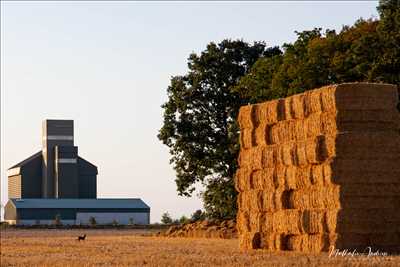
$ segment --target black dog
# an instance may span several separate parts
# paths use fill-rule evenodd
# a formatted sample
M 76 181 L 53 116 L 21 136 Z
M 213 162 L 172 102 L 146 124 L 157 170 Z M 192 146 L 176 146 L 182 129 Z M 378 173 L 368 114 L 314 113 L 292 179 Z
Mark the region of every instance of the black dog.
M 81 236 L 78 236 L 78 240 L 77 238 L 78 241 L 85 240 L 86 236 L 86 234 L 85 234 Z

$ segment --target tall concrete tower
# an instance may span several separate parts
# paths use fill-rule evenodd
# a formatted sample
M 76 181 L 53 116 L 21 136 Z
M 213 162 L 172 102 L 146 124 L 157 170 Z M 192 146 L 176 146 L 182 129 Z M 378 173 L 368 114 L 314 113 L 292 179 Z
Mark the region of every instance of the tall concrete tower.
M 42 153 L 43 157 L 42 174 L 42 198 L 79 198 L 78 169 L 78 148 L 74 144 L 74 135 L 73 120 L 44 120 L 42 126 Z

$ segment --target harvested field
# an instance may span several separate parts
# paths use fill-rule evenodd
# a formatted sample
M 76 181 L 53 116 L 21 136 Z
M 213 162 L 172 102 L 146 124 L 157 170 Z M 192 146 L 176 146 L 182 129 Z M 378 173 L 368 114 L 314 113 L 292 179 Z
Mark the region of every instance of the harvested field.
M 397 109 L 399 98 L 396 86 L 387 84 L 351 83 L 328 86 L 282 99 L 241 107 L 238 118 L 241 132 L 241 148 L 238 160 L 239 167 L 235 179 L 235 185 L 238 192 L 238 206 L 237 225 L 241 249 L 246 250 L 251 249 L 286 250 L 310 252 L 327 251 L 331 248 L 348 249 L 371 247 L 392 252 L 400 252 L 400 220 L 396 214 L 400 205 L 400 114 Z M 373 214 L 380 214 L 379 218 Z
M 357 256 L 341 256 L 337 254 L 329 255 L 328 253 L 308 254 L 297 252 L 271 252 L 260 250 L 241 252 L 238 246 L 238 239 L 186 238 L 178 238 L 152 237 L 150 232 L 143 230 L 29 230 L 1 230 L 1 266 L 141 266 L 260 266 L 366 266 L 371 265 L 400 266 L 400 256 Z M 74 239 L 84 232 L 88 235 L 87 240 L 79 242 Z M 292 240 L 289 244 L 298 245 L 298 240 Z M 363 235 L 355 238 L 362 239 Z M 305 246 L 305 242 L 299 245 Z

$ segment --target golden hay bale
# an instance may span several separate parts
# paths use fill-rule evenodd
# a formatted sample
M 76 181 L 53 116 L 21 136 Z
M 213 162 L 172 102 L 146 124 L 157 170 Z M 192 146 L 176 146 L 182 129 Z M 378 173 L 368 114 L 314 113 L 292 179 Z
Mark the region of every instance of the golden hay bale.
M 235 186 L 236 190 L 240 192 L 248 190 L 250 190 L 252 186 L 251 185 L 251 173 L 252 173 L 250 169 L 246 167 L 242 167 L 237 170 L 235 176 Z
M 271 124 L 269 124 L 262 122 L 264 123 L 259 124 L 257 128 L 254 130 L 253 135 L 254 141 L 254 145 L 259 146 L 265 146 L 269 144 L 271 144 L 270 136 L 270 132 Z
M 252 147 L 256 145 L 255 144 L 253 141 L 253 130 L 249 128 L 245 128 L 240 131 L 240 146 L 245 149 L 253 148 Z
M 291 209 L 287 209 L 285 210 L 281 210 L 277 211 L 272 214 L 273 226 L 272 225 L 273 231 L 273 232 L 283 234 L 300 234 L 301 230 L 300 225 L 301 227 L 301 213 L 299 210 Z
M 251 231 L 250 230 L 249 213 L 245 211 L 238 211 L 237 216 L 237 229 L 239 233 L 240 234 Z
M 302 235 L 289 235 L 286 240 L 287 240 L 286 248 L 289 250 L 305 252 L 311 252 L 315 253 L 323 251 L 329 251 L 330 247 L 335 245 L 337 237 L 336 234 L 327 235 L 329 234 L 310 234 L 312 235 L 305 234 Z
M 288 98 L 290 98 L 290 106 L 292 118 L 297 119 L 302 119 L 305 117 L 304 114 L 304 95 L 300 94 L 295 95 Z
M 268 147 L 263 147 L 262 164 L 263 167 L 266 168 L 272 168 L 276 165 L 278 161 L 275 159 L 274 154 L 274 150 L 279 149 L 280 148 L 276 146 L 266 146 Z
M 296 176 L 297 171 L 297 167 L 291 166 L 289 166 L 285 168 L 285 179 L 284 177 L 285 185 L 285 189 L 288 190 L 293 189 L 297 189 Z
M 252 190 L 247 192 L 249 198 L 250 204 L 250 209 L 251 211 L 255 211 L 257 212 L 262 211 L 263 207 L 263 192 L 260 190 Z
M 321 101 L 322 103 L 321 96 L 321 91 L 317 90 L 309 90 L 311 91 L 306 91 L 304 94 L 304 112 L 305 116 L 308 116 L 313 113 L 318 113 L 322 111 Z
M 251 162 L 251 153 L 252 153 L 250 149 L 241 149 L 238 156 L 238 166 L 241 167 L 248 167 Z
M 262 190 L 267 191 L 273 191 L 275 186 L 274 183 L 274 169 L 272 168 L 266 168 L 252 172 L 251 177 L 251 181 L 252 189 Z
M 291 207 L 302 210 L 309 209 L 318 209 L 339 208 L 341 204 L 340 201 L 340 195 L 339 186 L 332 186 L 326 187 L 319 187 L 313 186 L 309 188 L 303 189 L 294 190 L 290 196 L 289 202 Z
M 275 123 L 279 120 L 278 111 L 279 100 L 274 100 L 270 101 L 254 105 L 253 105 L 255 109 L 254 114 L 254 121 L 258 124 L 265 123 L 270 124 Z
M 262 211 L 266 212 L 267 211 L 271 212 L 276 210 L 275 203 L 274 193 L 273 192 L 263 191 L 262 196 L 263 202 Z
M 262 231 L 262 226 L 265 220 L 264 218 L 265 214 L 266 213 L 258 212 L 251 212 L 253 213 L 249 214 L 250 228 L 252 232 L 258 232 Z
M 306 150 L 307 150 L 306 146 L 306 142 L 299 142 L 294 144 L 295 146 L 293 150 L 294 155 L 293 156 L 293 160 L 294 164 L 299 166 L 306 165 L 308 164 Z
M 302 232 L 310 234 L 323 233 L 324 231 L 324 218 L 325 214 L 324 210 L 303 210 L 301 214 L 301 222 Z
M 324 179 L 323 166 L 324 165 L 312 165 L 311 168 L 311 173 L 310 180 L 312 185 L 319 186 L 327 186 L 331 183 L 326 183 L 326 180 Z
M 282 190 L 285 184 L 286 168 L 285 166 L 281 165 L 277 165 L 274 170 L 274 180 L 275 188 L 278 189 Z
M 254 128 L 253 119 L 252 120 L 253 114 L 253 109 L 254 105 L 246 105 L 241 107 L 240 106 L 238 117 L 238 122 L 241 130 L 246 128 L 250 129 Z

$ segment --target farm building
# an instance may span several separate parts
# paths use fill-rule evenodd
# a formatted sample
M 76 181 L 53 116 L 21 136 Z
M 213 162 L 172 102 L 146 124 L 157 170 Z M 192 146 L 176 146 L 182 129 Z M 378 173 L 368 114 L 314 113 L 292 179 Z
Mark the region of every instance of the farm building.
M 94 217 L 97 224 L 111 224 L 116 222 L 119 224 L 149 224 L 150 218 L 150 208 L 140 199 L 10 199 L 5 208 L 5 220 L 12 224 L 26 225 L 43 224 L 53 224 L 57 217 L 63 225 L 85 224 L 89 224 Z
M 149 224 L 150 209 L 141 199 L 97 199 L 97 167 L 88 161 L 78 156 L 78 147 L 74 145 L 74 129 L 72 120 L 44 120 L 42 130 L 42 150 L 8 169 L 8 195 L 10 199 L 5 208 L 5 219 L 11 223 L 22 224 L 30 224 L 39 223 L 46 224 L 54 221 L 55 217 L 61 218 L 62 222 L 68 224 L 86 224 L 92 216 L 98 224 L 109 223 L 116 221 L 120 224 L 130 223 L 141 224 Z

